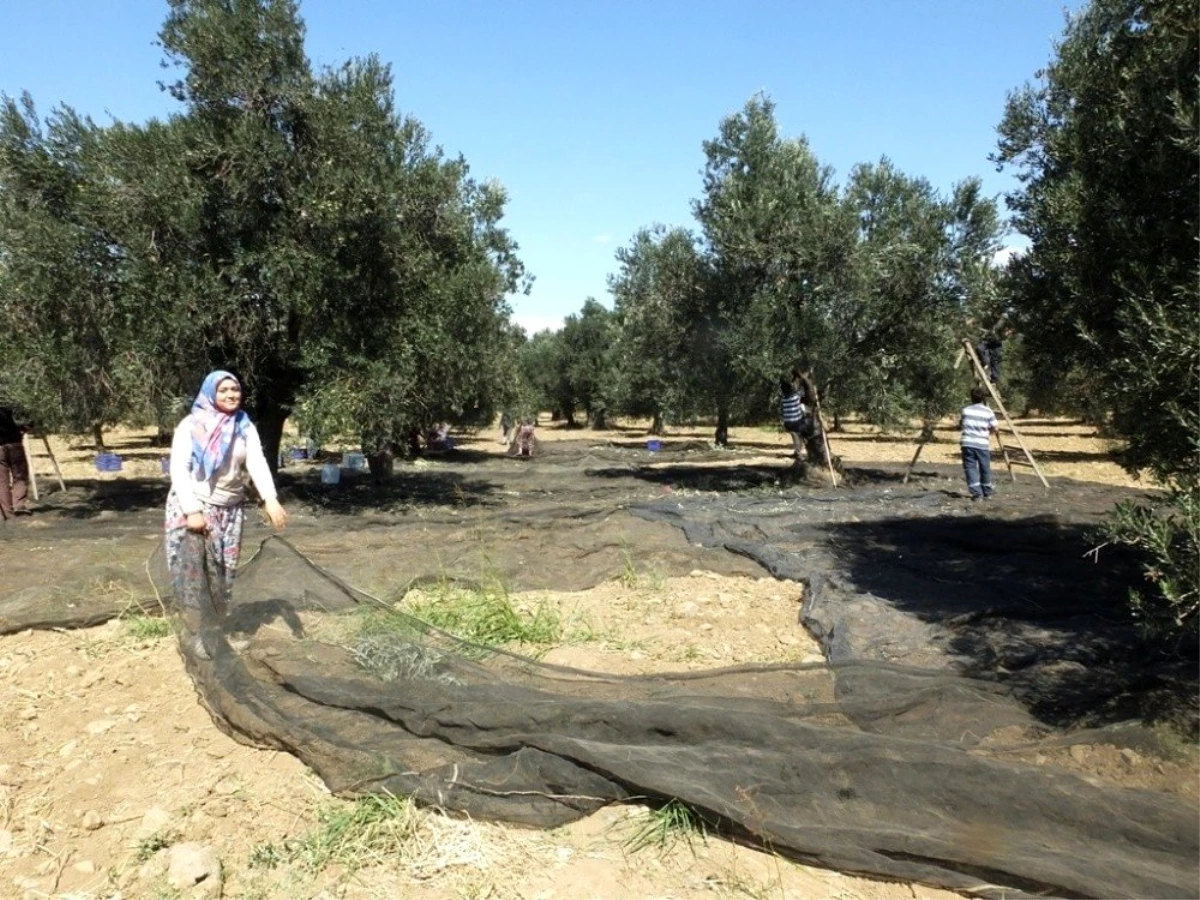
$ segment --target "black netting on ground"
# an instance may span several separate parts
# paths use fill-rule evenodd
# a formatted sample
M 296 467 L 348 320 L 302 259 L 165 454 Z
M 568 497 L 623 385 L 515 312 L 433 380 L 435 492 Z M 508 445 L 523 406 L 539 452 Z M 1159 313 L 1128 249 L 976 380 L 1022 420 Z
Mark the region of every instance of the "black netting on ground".
M 671 575 L 699 568 L 732 575 L 768 573 L 803 585 L 802 624 L 822 641 L 829 664 L 745 667 L 694 674 L 618 677 L 566 669 L 457 641 L 333 577 L 281 540 L 271 538 L 240 571 L 228 616 L 201 618 L 203 660 L 189 631 L 181 643 L 190 673 L 218 725 L 246 741 L 295 753 L 343 795 L 384 790 L 483 818 L 554 826 L 614 801 L 679 799 L 734 836 L 828 867 L 1001 896 L 1022 892 L 1075 896 L 1198 896 L 1198 823 L 1195 803 L 1172 794 L 1117 788 L 1055 767 L 1065 750 L 1092 743 L 1156 752 L 1146 702 L 1180 684 L 1194 702 L 1196 660 L 1148 656 L 1125 613 L 1125 599 L 1138 574 L 1109 553 L 1100 564 L 1085 555 L 1088 527 L 1126 493 L 1094 485 L 1005 483 L 998 503 L 982 512 L 961 501 L 958 471 L 922 471 L 906 486 L 897 471 L 850 470 L 840 491 L 794 482 L 785 460 L 760 464 L 743 453 L 666 442 L 652 455 L 641 442 L 586 446 L 547 442 L 535 461 L 498 459 L 463 448 L 428 469 L 403 468 L 384 487 L 350 476 L 334 488 L 286 471 L 282 477 L 296 546 L 358 586 L 395 599 L 397 586 L 436 578 L 464 582 L 488 574 L 514 589 L 578 590 L 617 576 L 629 561 Z M 129 584 L 145 579 L 147 549 L 160 543 L 164 484 L 81 487 L 46 505 L 27 526 L 0 531 L 0 560 L 8 589 L 0 598 L 0 631 L 90 624 L 148 604 Z M 172 595 L 157 551 L 149 567 L 169 608 Z
M 697 674 L 615 677 L 541 664 L 531 659 L 463 643 L 359 592 L 316 567 L 282 539 L 268 539 L 240 575 L 230 614 L 220 623 L 209 617 L 211 662 L 199 658 L 183 643 L 189 668 L 216 721 L 246 739 L 295 753 L 339 793 L 387 791 L 472 815 L 545 826 L 560 824 L 616 800 L 677 798 L 730 833 L 820 865 L 984 893 L 1048 892 L 1070 896 L 1183 896 L 1196 890 L 1197 811 L 1180 799 L 1155 793 L 1099 787 L 1075 775 L 1009 761 L 1040 728 L 1010 687 L 939 671 L 872 661 L 743 667 Z

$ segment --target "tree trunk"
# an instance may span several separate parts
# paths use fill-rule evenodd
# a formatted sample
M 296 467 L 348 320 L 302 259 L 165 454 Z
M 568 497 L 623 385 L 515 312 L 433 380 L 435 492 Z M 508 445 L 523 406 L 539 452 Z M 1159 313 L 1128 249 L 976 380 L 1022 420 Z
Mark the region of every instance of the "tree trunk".
M 805 442 L 806 458 L 809 464 L 827 469 L 829 465 L 829 458 L 827 453 L 825 436 L 822 428 L 819 407 L 815 407 L 812 414 L 812 426 L 811 433 L 805 436 Z
M 263 451 L 273 476 L 278 472 L 283 430 L 287 415 L 286 411 L 276 406 L 259 409 L 255 424 L 260 436 Z
M 99 423 L 95 423 L 93 427 L 94 448 L 98 454 L 106 451 L 106 447 L 103 435 L 103 426 Z
M 662 412 L 656 412 L 653 417 L 650 428 L 649 433 L 656 436 L 661 436 L 664 432 L 664 418 Z
M 391 444 L 386 444 L 375 452 L 366 455 L 368 469 L 374 481 L 377 485 L 382 483 L 394 473 L 394 459 L 395 455 Z

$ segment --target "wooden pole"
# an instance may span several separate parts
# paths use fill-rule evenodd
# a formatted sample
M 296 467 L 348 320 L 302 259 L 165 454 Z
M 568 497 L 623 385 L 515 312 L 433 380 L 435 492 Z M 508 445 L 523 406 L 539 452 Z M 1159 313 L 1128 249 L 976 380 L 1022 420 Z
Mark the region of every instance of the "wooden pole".
M 43 443 L 51 461 L 57 480 L 61 491 L 66 491 L 65 484 L 58 462 L 49 442 L 47 436 L 43 434 L 42 439 Z
M 23 449 L 25 453 L 31 497 L 36 502 L 40 500 L 39 496 L 35 468 L 33 461 L 33 457 L 30 451 L 29 442 L 27 433 L 23 433 L 22 436 Z
M 933 439 L 934 435 L 932 426 L 926 426 L 922 430 L 915 453 L 907 468 L 904 476 L 902 480 L 902 484 L 907 484 L 925 444 Z
M 819 403 L 814 400 L 814 410 L 821 430 L 823 443 L 832 484 L 833 487 L 838 488 L 838 483 L 832 459 L 832 455 L 824 420 L 821 412 Z

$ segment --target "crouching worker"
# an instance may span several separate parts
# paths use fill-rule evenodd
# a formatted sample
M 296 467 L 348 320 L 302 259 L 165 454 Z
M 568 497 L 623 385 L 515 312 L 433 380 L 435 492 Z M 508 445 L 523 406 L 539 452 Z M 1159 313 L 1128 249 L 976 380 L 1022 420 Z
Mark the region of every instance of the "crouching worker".
M 447 452 L 454 449 L 455 445 L 450 433 L 451 426 L 444 422 L 426 431 L 425 444 L 426 452 Z
M 971 501 L 990 498 L 993 493 L 990 465 L 990 436 L 998 431 L 996 415 L 984 402 L 987 394 L 983 387 L 976 385 L 970 392 L 971 405 L 962 409 L 960 418 L 961 436 L 960 442 L 964 472 Z
M 175 429 L 170 460 L 171 486 L 166 503 L 165 528 L 165 552 L 183 624 L 187 649 L 200 659 L 211 659 L 220 622 L 227 611 L 240 554 L 248 477 L 264 502 L 264 511 L 271 525 L 278 530 L 285 528 L 288 516 L 278 500 L 275 485 L 255 427 L 242 407 L 242 391 L 239 381 L 229 372 L 218 370 L 207 375 L 189 413 Z

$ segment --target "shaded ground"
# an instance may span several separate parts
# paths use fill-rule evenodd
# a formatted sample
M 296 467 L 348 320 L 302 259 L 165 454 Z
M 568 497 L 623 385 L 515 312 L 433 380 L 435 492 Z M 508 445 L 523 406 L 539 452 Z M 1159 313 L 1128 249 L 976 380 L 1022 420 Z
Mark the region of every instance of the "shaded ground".
M 921 464 L 909 485 L 900 484 L 903 464 L 874 462 L 850 468 L 848 489 L 793 482 L 772 439 L 718 452 L 685 436 L 651 455 L 637 441 L 547 441 L 535 462 L 501 458 L 481 439 L 454 455 L 403 469 L 381 495 L 366 478 L 348 474 L 338 486 L 321 486 L 311 465 L 285 472 L 281 480 L 293 521 L 288 537 L 318 564 L 386 601 L 401 596 L 414 580 L 501 581 L 528 602 L 570 604 L 607 638 L 553 651 L 552 661 L 616 672 L 814 658 L 816 647 L 798 621 L 801 614 L 831 659 L 875 659 L 967 671 L 1012 684 L 1028 715 L 1013 723 L 1015 739 L 1056 728 L 1110 726 L 1159 707 L 1194 709 L 1194 685 L 1183 674 L 1196 660 L 1152 659 L 1138 648 L 1121 602 L 1132 575 L 1125 560 L 1087 557 L 1090 525 L 1128 488 L 1056 480 L 1049 494 L 1029 479 L 1002 487 L 1002 499 L 980 509 L 962 500 L 958 471 L 942 463 Z M 147 555 L 156 543 L 165 484 L 153 478 L 73 484 L 68 492 L 50 495 L 37 516 L 0 536 L 8 592 L 0 609 L 0 628 L 100 622 L 134 603 L 156 606 L 143 578 Z M 84 802 L 119 809 L 106 776 L 85 799 L 53 796 L 53 785 L 78 753 L 147 714 L 112 703 L 108 727 L 76 737 L 56 724 L 62 744 L 43 744 L 36 726 L 50 730 L 38 707 L 70 717 L 73 678 L 88 679 L 88 639 L 23 634 L 0 647 L 12 685 L 20 672 L 38 673 L 43 688 L 9 701 L 4 716 L 27 723 L 4 749 L 5 761 L 19 757 L 18 746 L 41 746 L 38 791 L 8 769 L 10 822 L 29 822 L 40 790 L 51 822 L 79 831 L 65 807 Z M 1125 729 L 1097 740 L 1065 741 L 1011 754 L 1101 779 L 1195 799 L 1195 763 L 1152 731 Z M 632 883 L 613 856 L 604 864 L 611 877 L 561 894 L 547 887 L 555 895 L 686 893 L 713 887 Z M 724 864 L 754 868 L 753 886 L 790 894 L 847 891 L 843 896 L 884 896 L 866 884 L 794 890 L 792 863 L 776 863 L 775 874 L 743 860 Z M 9 829 L 24 854 L 14 868 L 50 887 L 27 830 Z M 211 819 L 225 819 L 232 811 L 215 781 L 198 806 Z M 713 876 L 731 896 L 756 895 L 719 866 Z M 194 809 L 176 823 L 182 831 L 216 835 L 222 823 L 193 823 Z M 164 672 L 173 665 L 157 646 L 135 647 Z M 139 728 L 132 727 L 124 766 L 139 765 Z M 82 660 L 58 669 L 33 663 L 46 655 Z M 247 539 L 248 549 L 265 533 L 256 523 Z M 234 768 L 257 767 L 258 756 L 249 755 Z M 56 891 L 73 869 L 57 869 Z

